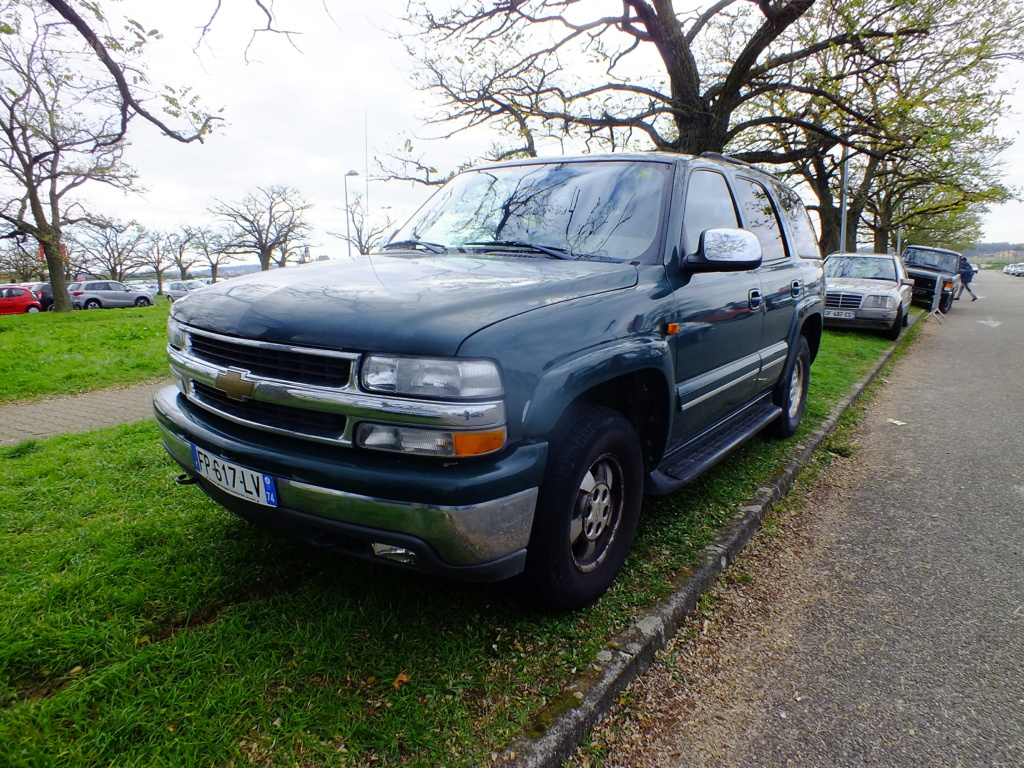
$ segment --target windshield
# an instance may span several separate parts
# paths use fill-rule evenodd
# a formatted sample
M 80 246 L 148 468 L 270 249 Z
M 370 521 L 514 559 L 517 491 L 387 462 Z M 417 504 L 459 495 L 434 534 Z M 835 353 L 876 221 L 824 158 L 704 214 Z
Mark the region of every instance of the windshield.
M 936 251 L 927 249 L 910 247 L 903 252 L 902 259 L 905 264 L 919 266 L 954 273 L 958 270 L 959 256 L 956 252 Z
M 550 257 L 561 251 L 567 258 L 635 260 L 649 256 L 661 233 L 661 219 L 671 174 L 671 164 L 628 161 L 568 162 L 483 169 L 459 174 L 438 191 L 390 241 L 395 244 L 416 244 L 435 252 L 451 249 L 474 251 L 507 248 L 524 252 L 530 245 L 538 256 Z
M 824 265 L 826 277 L 837 278 L 854 278 L 888 280 L 895 281 L 897 276 L 893 259 L 871 258 L 861 258 L 850 256 L 834 256 L 827 259 Z

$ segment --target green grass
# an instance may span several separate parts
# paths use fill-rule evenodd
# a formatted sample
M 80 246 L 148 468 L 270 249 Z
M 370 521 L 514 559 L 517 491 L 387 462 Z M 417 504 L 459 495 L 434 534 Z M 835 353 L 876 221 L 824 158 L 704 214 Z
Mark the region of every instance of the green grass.
M 517 603 L 504 586 L 461 584 L 351 561 L 273 537 L 225 512 L 192 487 L 178 488 L 152 421 L 0 449 L 0 754 L 9 766 L 369 765 L 466 766 L 478 764 L 507 742 L 592 659 L 598 649 L 651 601 L 667 592 L 672 574 L 694 561 L 739 505 L 784 463 L 794 443 L 808 434 L 888 346 L 884 340 L 868 335 L 828 333 L 812 370 L 812 387 L 804 424 L 792 441 L 756 440 L 681 492 L 646 502 L 634 553 L 612 591 L 596 605 L 568 616 L 537 612 Z M 75 314 L 95 323 L 116 323 L 119 312 Z
M 113 386 L 130 384 L 158 377 L 169 377 L 165 350 L 166 326 L 169 303 L 160 301 L 155 307 L 83 311 L 66 314 L 52 313 L 0 316 L 0 403 L 40 396 L 75 394 Z

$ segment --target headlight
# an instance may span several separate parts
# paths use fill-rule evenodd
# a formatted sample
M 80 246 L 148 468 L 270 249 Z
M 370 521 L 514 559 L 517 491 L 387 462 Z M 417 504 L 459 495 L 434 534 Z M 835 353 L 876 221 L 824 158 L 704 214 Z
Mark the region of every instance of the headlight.
M 180 324 L 172 318 L 169 318 L 167 328 L 167 336 L 169 345 L 175 349 L 182 350 L 185 344 L 185 334 Z
M 896 300 L 894 297 L 885 295 L 868 295 L 865 299 L 862 305 L 863 308 L 871 308 L 896 309 Z
M 452 358 L 420 358 L 374 355 L 365 357 L 361 370 L 361 383 L 364 388 L 372 392 L 384 393 L 440 399 L 451 399 L 497 397 L 504 394 L 497 365 L 490 360 L 468 360 Z

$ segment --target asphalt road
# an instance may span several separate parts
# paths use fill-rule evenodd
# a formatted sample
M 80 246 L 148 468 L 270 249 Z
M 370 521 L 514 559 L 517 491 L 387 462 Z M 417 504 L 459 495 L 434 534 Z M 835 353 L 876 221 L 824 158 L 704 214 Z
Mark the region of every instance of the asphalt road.
M 612 766 L 796 766 L 842 768 L 857 766 L 1024 767 L 1024 285 L 1024 280 L 984 272 L 974 284 L 980 301 L 960 300 L 941 322 L 929 318 L 914 343 L 877 392 L 855 432 L 855 453 L 826 472 L 792 532 L 783 535 L 772 559 L 754 567 L 752 585 L 725 589 L 723 608 L 702 629 L 711 639 L 678 645 L 626 698 L 635 703 L 618 713 L 598 737 Z

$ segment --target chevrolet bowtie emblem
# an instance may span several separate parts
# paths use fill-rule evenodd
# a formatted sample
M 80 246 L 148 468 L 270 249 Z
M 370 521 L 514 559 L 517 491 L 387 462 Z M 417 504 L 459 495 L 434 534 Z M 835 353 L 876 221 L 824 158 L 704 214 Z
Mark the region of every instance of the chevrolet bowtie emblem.
M 216 387 L 225 393 L 229 398 L 237 400 L 243 400 L 251 398 L 255 387 L 255 383 L 244 378 L 245 372 L 234 369 L 229 369 L 227 373 L 221 373 L 217 375 L 215 382 Z

